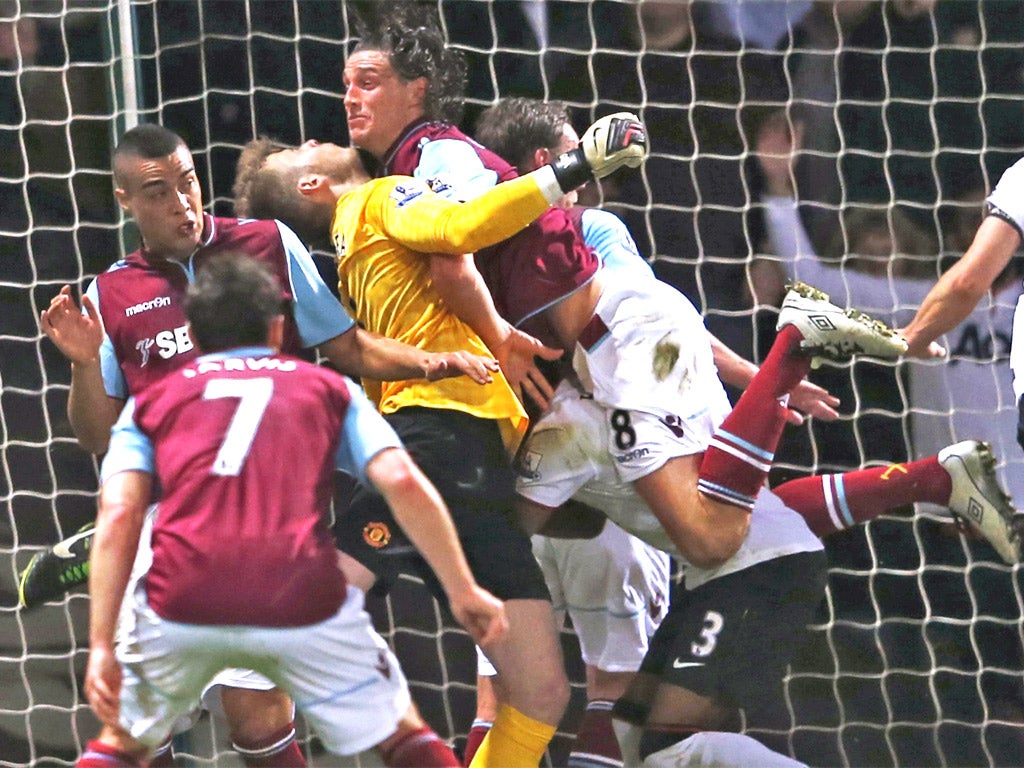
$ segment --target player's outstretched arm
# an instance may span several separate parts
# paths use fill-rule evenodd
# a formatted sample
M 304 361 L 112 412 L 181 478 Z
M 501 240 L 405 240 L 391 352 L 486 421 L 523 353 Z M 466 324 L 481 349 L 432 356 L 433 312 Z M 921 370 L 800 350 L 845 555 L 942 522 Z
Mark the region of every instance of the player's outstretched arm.
M 516 179 L 496 185 L 472 200 L 458 204 L 431 193 L 426 185 L 412 180 L 400 180 L 393 187 L 381 189 L 377 194 L 389 196 L 385 204 L 377 207 L 381 218 L 380 224 L 388 236 L 412 250 L 424 253 L 443 253 L 455 255 L 474 252 L 507 239 L 527 226 L 551 205 L 560 201 L 566 194 L 594 178 L 601 178 L 624 166 L 637 167 L 644 161 L 647 152 L 646 131 L 637 118 L 629 113 L 618 113 L 597 121 L 581 139 L 580 147 L 557 157 L 553 162 Z
M 106 450 L 111 428 L 117 419 L 124 401 L 107 395 L 102 376 L 100 350 L 104 335 L 102 319 L 88 295 L 83 296 L 81 309 L 75 301 L 69 285 L 65 285 L 40 315 L 40 329 L 71 362 L 72 375 L 67 407 L 68 417 L 76 437 L 83 448 L 93 453 L 102 453 Z
M 445 352 L 427 352 L 401 342 L 377 335 L 358 327 L 354 327 L 344 333 L 319 345 L 318 350 L 341 372 L 354 378 L 365 377 L 382 381 L 417 379 L 436 380 L 466 375 L 479 384 L 490 383 L 499 367 L 497 360 L 463 351 Z
M 150 499 L 152 487 L 151 474 L 139 471 L 124 471 L 115 474 L 105 480 L 101 489 L 96 531 L 91 550 L 89 590 L 90 596 L 90 652 L 85 681 L 85 693 L 96 715 L 106 725 L 118 728 L 121 684 L 121 669 L 114 652 L 115 627 L 136 554 L 146 509 Z
M 366 466 L 366 476 L 387 501 L 403 530 L 427 561 L 437 576 L 448 597 L 452 613 L 478 645 L 487 645 L 507 632 L 508 624 L 503 603 L 477 584 L 470 570 L 446 506 L 436 489 L 402 448 L 388 448 L 376 454 Z
M 1015 227 L 998 216 L 989 215 L 982 221 L 968 250 L 948 271 L 943 274 L 925 298 L 912 321 L 901 331 L 909 345 L 908 356 L 928 358 L 945 355 L 945 350 L 935 342 L 941 336 L 958 325 L 969 316 L 1021 244 L 1021 238 Z

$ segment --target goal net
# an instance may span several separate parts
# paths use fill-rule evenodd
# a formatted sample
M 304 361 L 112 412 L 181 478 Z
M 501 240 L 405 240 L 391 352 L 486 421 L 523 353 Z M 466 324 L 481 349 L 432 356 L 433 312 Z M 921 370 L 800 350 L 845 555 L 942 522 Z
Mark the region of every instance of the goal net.
M 739 0 L 705 3 L 604 0 L 436 0 L 449 41 L 466 55 L 469 73 L 466 131 L 484 107 L 506 94 L 564 99 L 572 106 L 578 129 L 611 110 L 635 110 L 649 125 L 653 154 L 643 170 L 606 183 L 588 198 L 621 214 L 660 277 L 687 292 L 717 336 L 756 359 L 770 341 L 782 284 L 794 275 L 895 324 L 906 322 L 937 275 L 965 250 L 982 212 L 984 195 L 1024 150 L 1024 12 L 1022 4 L 985 0 L 944 3 L 812 3 L 807 0 Z M 294 144 L 309 138 L 347 140 L 339 80 L 359 3 L 321 0 L 175 0 L 0 0 L 0 468 L 0 554 L 0 766 L 72 765 L 96 726 L 80 687 L 87 654 L 87 598 L 82 590 L 33 611 L 17 611 L 17 573 L 34 554 L 94 517 L 97 463 L 77 446 L 65 414 L 70 365 L 38 329 L 38 314 L 65 283 L 77 292 L 138 240 L 113 203 L 109 151 L 119 132 L 141 121 L 159 121 L 179 133 L 192 148 L 210 212 L 229 216 L 234 163 L 242 143 L 260 133 Z M 812 765 L 1014 765 L 1024 748 L 1024 619 L 1019 568 L 1005 565 L 985 540 L 958 530 L 939 509 L 904 509 L 828 539 L 830 585 L 806 647 L 744 727 L 767 744 Z M 774 479 L 907 461 L 968 437 L 992 442 L 1005 485 L 1024 500 L 1024 456 L 1019 447 L 1007 352 L 1022 271 L 1014 260 L 1009 274 L 966 323 L 945 338 L 949 360 L 893 366 L 861 362 L 817 370 L 812 378 L 842 397 L 839 420 L 786 430 Z M 474 715 L 474 663 L 470 641 L 414 583 L 403 581 L 389 599 L 370 604 L 379 628 L 395 646 L 425 717 L 442 736 L 461 746 Z M 206 718 L 177 747 L 197 765 L 238 765 L 219 720 Z M 563 763 L 585 695 L 574 638 L 568 628 L 563 638 L 573 683 L 573 703 L 551 751 L 551 764 Z M 315 738 L 302 733 L 312 763 L 322 759 Z

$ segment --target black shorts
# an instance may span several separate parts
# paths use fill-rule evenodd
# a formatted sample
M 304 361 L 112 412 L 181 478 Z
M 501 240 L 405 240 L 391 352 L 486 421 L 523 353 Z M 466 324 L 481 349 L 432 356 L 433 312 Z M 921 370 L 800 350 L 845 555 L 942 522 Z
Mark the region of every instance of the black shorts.
M 514 475 L 496 422 L 457 411 L 408 406 L 385 416 L 418 466 L 437 488 L 448 506 L 471 569 L 479 585 L 501 599 L 550 599 L 541 570 L 533 555 L 529 536 L 514 524 Z M 443 591 L 428 564 L 402 532 L 382 496 L 361 485 L 355 490 L 348 510 L 338 515 L 333 529 L 338 548 L 355 558 L 378 577 L 374 592 L 388 590 L 401 573 L 420 576 L 435 595 L 444 602 Z
M 789 662 L 807 637 L 807 629 L 823 597 L 827 578 L 827 560 L 823 551 L 786 555 L 716 579 L 689 591 L 678 589 L 668 614 L 656 632 L 640 669 L 665 682 L 693 691 L 727 707 L 753 711 L 770 702 L 778 690 Z

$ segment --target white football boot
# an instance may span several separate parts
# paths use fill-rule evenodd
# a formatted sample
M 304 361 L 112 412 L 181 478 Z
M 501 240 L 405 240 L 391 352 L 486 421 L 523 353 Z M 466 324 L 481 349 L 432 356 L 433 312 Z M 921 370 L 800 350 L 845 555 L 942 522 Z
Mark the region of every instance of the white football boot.
M 843 309 L 831 303 L 827 294 L 802 282 L 787 285 L 788 291 L 782 303 L 777 325 L 777 331 L 792 324 L 803 334 L 801 349 L 813 357 L 813 363 L 816 368 L 822 360 L 845 362 L 856 354 L 891 360 L 897 359 L 906 352 L 908 344 L 902 336 L 884 324 L 855 309 Z
M 1010 497 L 1000 486 L 995 473 L 996 460 L 988 443 L 968 440 L 944 448 L 938 454 L 938 460 L 952 478 L 952 491 L 949 503 L 949 509 L 987 539 L 1006 563 L 1012 565 L 1021 560 L 1021 532 L 1024 527 L 1024 514 L 1017 513 Z

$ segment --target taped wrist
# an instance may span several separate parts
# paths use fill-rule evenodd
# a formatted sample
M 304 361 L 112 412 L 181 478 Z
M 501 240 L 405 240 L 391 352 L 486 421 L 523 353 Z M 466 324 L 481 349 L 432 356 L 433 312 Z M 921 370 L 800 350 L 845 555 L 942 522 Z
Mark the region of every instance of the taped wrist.
M 554 172 L 556 180 L 563 192 L 567 193 L 590 181 L 593 177 L 591 167 L 582 149 L 578 148 L 558 156 L 550 165 Z

